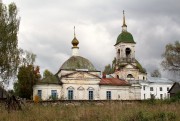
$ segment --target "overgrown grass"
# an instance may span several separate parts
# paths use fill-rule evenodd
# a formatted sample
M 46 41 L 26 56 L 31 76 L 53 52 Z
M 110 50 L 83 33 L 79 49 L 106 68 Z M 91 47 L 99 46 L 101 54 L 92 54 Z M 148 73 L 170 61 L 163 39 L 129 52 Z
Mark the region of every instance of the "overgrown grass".
M 32 104 L 26 104 L 26 105 L 23 109 L 23 111 L 12 111 L 8 114 L 4 109 L 4 108 L 1 104 L 0 107 L 0 121 L 180 121 L 180 103 L 176 102 L 170 103 L 163 103 L 159 101 L 159 102 L 154 103 L 152 104 L 148 102 L 138 103 L 128 103 L 116 102 L 96 103 L 84 103 L 82 104 L 78 103 L 74 105 L 72 104 L 65 105 L 65 104 L 56 105 L 54 104 L 50 105 Z

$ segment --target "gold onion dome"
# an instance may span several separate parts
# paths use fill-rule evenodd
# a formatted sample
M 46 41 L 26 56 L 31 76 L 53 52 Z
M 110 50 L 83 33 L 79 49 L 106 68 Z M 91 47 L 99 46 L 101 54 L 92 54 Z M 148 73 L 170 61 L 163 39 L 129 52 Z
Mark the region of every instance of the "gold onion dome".
M 74 39 L 73 38 L 72 43 L 73 47 L 78 47 L 76 46 L 80 43 L 79 42 L 76 38 L 75 36 Z
M 76 37 L 75 32 L 75 25 L 74 27 L 74 40 L 73 38 L 72 43 L 73 47 L 78 47 L 76 46 L 80 43 L 79 42 Z

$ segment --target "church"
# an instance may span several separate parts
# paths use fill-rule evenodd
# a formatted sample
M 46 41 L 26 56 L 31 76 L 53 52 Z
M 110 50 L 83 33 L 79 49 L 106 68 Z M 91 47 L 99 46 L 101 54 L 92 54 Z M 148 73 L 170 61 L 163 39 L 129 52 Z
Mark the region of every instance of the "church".
M 133 38 L 132 34 L 127 31 L 127 24 L 126 26 L 124 11 L 123 14 L 123 20 L 122 31 L 118 37 L 116 42 L 114 46 L 115 46 L 116 55 L 113 65 L 114 69 L 114 73 L 107 76 L 105 74 L 101 75 L 101 72 L 97 70 L 91 62 L 87 59 L 79 55 L 79 48 L 78 46 L 79 42 L 76 36 L 74 28 L 74 37 L 72 41 L 72 56 L 62 64 L 60 68 L 56 74 L 40 80 L 37 84 L 33 86 L 33 97 L 38 96 L 42 100 L 51 100 L 55 99 L 68 100 L 138 100 L 142 99 L 142 86 L 140 82 L 147 83 L 147 74 L 145 70 L 141 65 L 135 58 L 135 47 L 136 43 Z

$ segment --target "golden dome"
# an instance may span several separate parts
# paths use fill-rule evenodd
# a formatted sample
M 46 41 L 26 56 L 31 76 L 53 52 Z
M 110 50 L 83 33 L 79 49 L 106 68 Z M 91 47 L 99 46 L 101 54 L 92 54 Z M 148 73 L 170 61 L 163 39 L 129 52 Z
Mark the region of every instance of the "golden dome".
M 73 38 L 72 43 L 73 47 L 78 47 L 76 46 L 80 43 L 79 42 L 76 38 L 75 36 L 74 39 Z
M 78 47 L 76 46 L 80 43 L 79 42 L 76 37 L 75 32 L 75 25 L 74 27 L 74 38 L 71 43 L 72 43 L 73 47 Z

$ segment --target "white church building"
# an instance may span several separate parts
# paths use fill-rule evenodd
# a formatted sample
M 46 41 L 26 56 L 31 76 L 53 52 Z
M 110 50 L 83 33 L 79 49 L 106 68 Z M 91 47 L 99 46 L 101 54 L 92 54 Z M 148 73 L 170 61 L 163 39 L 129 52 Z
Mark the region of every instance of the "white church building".
M 114 68 L 114 73 L 110 75 L 112 76 L 106 77 L 106 75 L 101 76 L 101 72 L 97 70 L 89 60 L 79 55 L 79 48 L 78 46 L 79 42 L 76 37 L 75 32 L 74 33 L 74 38 L 72 41 L 72 56 L 67 60 L 63 63 L 58 72 L 54 75 L 43 79 L 36 84 L 33 88 L 33 97 L 38 96 L 43 100 L 59 99 L 66 100 L 134 100 L 149 99 L 153 95 L 158 98 L 164 98 L 168 96 L 167 93 L 168 89 L 172 86 L 173 83 L 155 83 L 157 82 L 152 83 L 148 80 L 146 72 L 140 64 L 135 58 L 135 42 L 133 38 L 132 34 L 127 31 L 127 26 L 125 22 L 125 17 L 123 13 L 123 22 L 122 31 L 118 37 L 115 45 L 116 53 L 116 57 L 114 63 L 113 62 Z M 163 91 L 161 94 L 161 90 L 157 89 L 163 85 Z M 153 92 L 151 90 L 153 86 Z

